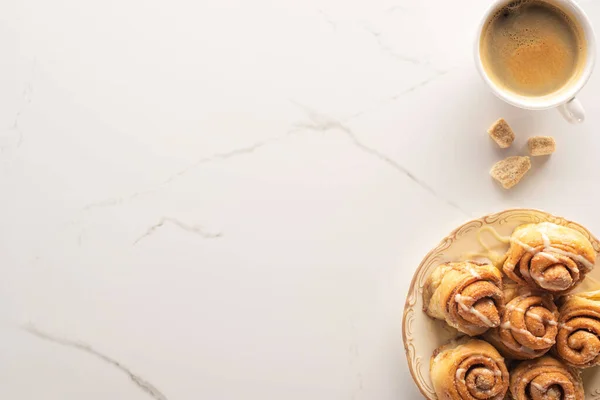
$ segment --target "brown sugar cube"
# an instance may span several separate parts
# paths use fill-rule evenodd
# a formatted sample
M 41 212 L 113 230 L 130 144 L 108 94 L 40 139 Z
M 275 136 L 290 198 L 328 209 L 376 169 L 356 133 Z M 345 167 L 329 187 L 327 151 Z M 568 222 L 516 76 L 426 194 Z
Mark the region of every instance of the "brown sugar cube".
M 507 122 L 503 118 L 499 118 L 488 130 L 488 133 L 493 140 L 502 148 L 506 148 L 510 147 L 513 142 L 515 138 L 515 134 Z
M 529 154 L 532 156 L 538 156 L 549 155 L 555 152 L 556 148 L 556 144 L 553 137 L 545 136 L 535 136 L 528 139 Z
M 513 156 L 500 161 L 495 164 L 490 171 L 490 175 L 499 182 L 500 182 L 505 189 L 510 189 L 518 183 L 531 167 L 531 162 L 529 157 Z

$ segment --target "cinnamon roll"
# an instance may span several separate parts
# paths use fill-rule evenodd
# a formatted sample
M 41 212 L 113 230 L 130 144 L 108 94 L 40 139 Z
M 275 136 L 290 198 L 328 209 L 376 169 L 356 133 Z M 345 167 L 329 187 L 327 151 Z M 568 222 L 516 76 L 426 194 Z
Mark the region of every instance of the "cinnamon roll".
M 459 331 L 471 336 L 479 335 L 491 328 L 499 326 L 501 313 L 503 308 L 502 279 L 500 271 L 491 265 L 481 264 L 469 261 L 464 262 L 448 263 L 438 266 L 428 278 L 424 287 L 424 310 L 430 317 L 443 320 Z
M 596 260 L 596 252 L 589 240 L 576 230 L 551 223 L 545 223 L 523 225 L 515 229 L 510 240 L 510 247 L 503 268 L 504 273 L 512 280 L 517 283 L 556 294 L 562 294 L 576 287 L 593 268 Z
M 512 370 L 510 374 L 510 392 L 514 400 L 584 400 L 584 391 L 582 381 L 578 371 L 549 356 L 545 356 L 535 360 L 525 361 L 521 363 Z
M 515 288 L 515 284 L 507 285 L 504 291 L 506 303 L 500 326 L 489 331 L 485 334 L 484 338 L 497 348 L 503 356 L 511 359 L 522 360 L 537 358 L 548 352 L 555 343 L 556 336 L 558 332 L 558 325 L 559 313 L 551 295 L 533 291 L 525 287 Z
M 430 374 L 435 391 L 439 400 L 503 400 L 508 389 L 509 381 L 509 375 L 504 360 L 494 347 L 484 341 L 463 337 L 464 338 L 441 347 L 434 352 L 430 364 Z
M 600 365 L 600 291 L 582 293 L 575 295 L 566 296 L 560 300 L 559 313 L 560 311 L 559 326 L 555 351 L 558 357 L 566 363 L 577 368 L 585 368 Z

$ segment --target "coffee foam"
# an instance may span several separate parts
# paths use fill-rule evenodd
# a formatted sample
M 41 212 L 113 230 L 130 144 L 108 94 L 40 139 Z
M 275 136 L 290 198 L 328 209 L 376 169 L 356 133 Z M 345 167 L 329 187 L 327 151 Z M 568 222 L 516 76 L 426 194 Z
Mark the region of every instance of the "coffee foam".
M 573 22 L 573 17 L 570 16 L 561 9 L 550 2 L 542 0 L 516 0 L 502 7 L 493 14 L 486 25 L 486 29 L 500 17 L 506 17 L 519 12 L 526 6 L 536 4 L 547 7 L 552 8 L 552 11 L 563 19 L 575 31 L 580 31 L 579 27 Z
M 518 0 L 509 3 L 500 8 L 490 17 L 483 30 L 481 40 L 481 51 L 484 67 L 494 81 L 517 94 L 528 96 L 544 96 L 558 91 L 572 78 L 578 74 L 577 70 L 584 64 L 585 50 L 583 34 L 572 18 L 552 3 L 541 0 Z

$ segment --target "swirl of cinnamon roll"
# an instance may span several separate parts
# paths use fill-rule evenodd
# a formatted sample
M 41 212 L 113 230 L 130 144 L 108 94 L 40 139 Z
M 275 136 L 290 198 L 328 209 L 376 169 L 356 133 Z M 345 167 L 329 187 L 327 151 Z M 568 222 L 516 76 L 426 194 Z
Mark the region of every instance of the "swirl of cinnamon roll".
M 430 364 L 430 374 L 435 391 L 439 399 L 454 400 L 499 400 L 503 399 L 508 389 L 509 381 L 509 375 L 503 358 L 491 345 L 483 341 L 465 337 L 460 340 L 438 348 L 432 356 Z
M 428 278 L 424 287 L 424 310 L 430 317 L 443 320 L 459 331 L 471 336 L 479 335 L 490 329 L 500 325 L 500 318 L 504 303 L 502 291 L 502 279 L 500 271 L 491 265 L 481 264 L 469 261 L 443 264 L 437 267 Z
M 487 332 L 484 337 L 499 350 L 502 355 L 508 358 L 519 360 L 533 359 L 541 356 L 548 352 L 555 343 L 556 336 L 558 332 L 558 325 L 559 313 L 551 295 L 531 291 L 527 288 L 521 287 L 516 294 L 511 289 L 510 284 L 504 292 L 506 304 L 500 326 Z M 514 294 L 514 298 L 509 297 Z
M 555 352 L 559 358 L 569 365 L 578 368 L 585 368 L 600 365 L 600 291 L 567 296 L 561 299 L 559 325 Z
M 576 230 L 551 223 L 545 223 L 523 225 L 514 230 L 510 240 L 511 244 L 503 268 L 504 273 L 512 280 L 517 283 L 556 294 L 562 294 L 576 287 L 593 268 L 596 260 L 596 252 L 589 240 Z
M 582 382 L 579 372 L 555 359 L 549 356 L 545 356 L 541 358 L 522 362 L 515 369 L 511 370 L 510 377 L 510 392 L 514 399 L 519 400 L 584 400 L 584 391 Z

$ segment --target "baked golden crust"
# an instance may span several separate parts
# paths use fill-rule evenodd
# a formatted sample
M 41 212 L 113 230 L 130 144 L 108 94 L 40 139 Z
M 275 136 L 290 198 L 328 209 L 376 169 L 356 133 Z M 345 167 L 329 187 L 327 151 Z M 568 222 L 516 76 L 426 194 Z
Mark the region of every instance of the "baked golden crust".
M 424 287 L 424 310 L 430 317 L 443 320 L 459 331 L 471 336 L 479 335 L 491 328 L 499 326 L 503 306 L 502 283 L 502 277 L 500 271 L 491 265 L 482 264 L 466 261 L 464 262 L 448 263 L 438 266 L 428 278 Z
M 578 371 L 549 356 L 545 356 L 534 360 L 524 361 L 514 368 L 510 373 L 510 392 L 514 400 L 546 400 L 557 399 L 584 400 L 584 391 L 582 381 Z
M 561 299 L 559 325 L 555 354 L 564 362 L 576 368 L 588 368 L 593 366 L 600 365 L 600 291 L 596 291 L 567 296 Z
M 504 273 L 513 281 L 519 284 L 556 294 L 561 294 L 571 290 L 581 283 L 587 273 L 592 270 L 596 259 L 596 253 L 590 241 L 577 231 L 573 229 L 551 223 L 545 222 L 544 223 L 523 225 L 515 229 L 511 237 L 510 247 L 503 268 Z
M 551 295 L 532 291 L 528 288 L 521 287 L 514 293 L 514 285 L 508 285 L 504 290 L 506 303 L 500 326 L 490 330 L 485 334 L 484 338 L 497 348 L 503 356 L 511 359 L 522 360 L 537 358 L 547 353 L 555 343 L 556 336 L 558 332 L 558 325 L 559 313 Z M 511 298 L 512 293 L 516 296 Z
M 435 351 L 430 363 L 430 373 L 435 392 L 439 400 L 503 400 L 508 389 L 509 381 L 509 375 L 503 357 L 489 344 L 480 340 L 464 337 L 464 338 L 441 347 Z

